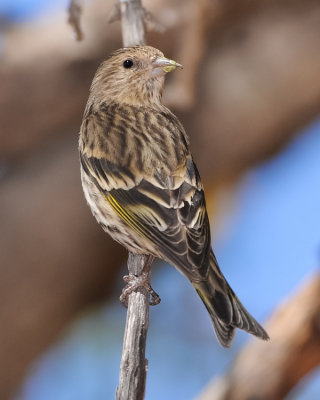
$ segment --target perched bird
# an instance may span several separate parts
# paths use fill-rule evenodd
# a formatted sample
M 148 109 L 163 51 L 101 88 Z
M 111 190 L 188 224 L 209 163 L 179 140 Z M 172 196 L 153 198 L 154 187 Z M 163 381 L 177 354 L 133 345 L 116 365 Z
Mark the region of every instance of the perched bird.
M 162 52 L 150 46 L 135 46 L 117 50 L 99 67 L 93 80 L 81 127 L 79 142 L 82 184 L 85 196 L 93 214 L 103 229 L 130 251 L 137 254 L 148 254 L 166 261 L 175 266 L 193 285 L 210 314 L 218 340 L 225 348 L 231 345 L 237 327 L 265 340 L 269 339 L 267 333 L 242 305 L 221 272 L 211 247 L 210 229 L 203 188 L 197 168 L 190 152 L 188 138 L 180 121 L 161 101 L 165 74 L 182 65 L 164 57 Z

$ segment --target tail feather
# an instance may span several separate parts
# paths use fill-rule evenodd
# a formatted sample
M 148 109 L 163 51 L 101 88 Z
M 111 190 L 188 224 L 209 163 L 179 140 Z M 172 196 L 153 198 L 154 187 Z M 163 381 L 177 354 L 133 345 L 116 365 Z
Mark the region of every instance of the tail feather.
M 263 328 L 251 315 L 242 304 L 229 285 L 222 274 L 212 253 L 210 260 L 210 267 L 207 278 L 203 281 L 199 282 L 193 284 L 206 307 L 211 317 L 215 331 L 217 337 L 222 346 L 227 347 L 231 346 L 235 333 L 235 328 L 239 328 L 264 340 L 268 340 L 269 336 Z
M 219 342 L 222 346 L 227 348 L 231 346 L 235 335 L 236 330 L 233 326 L 229 325 L 226 324 L 216 317 L 213 317 L 211 313 L 210 313 L 216 336 Z

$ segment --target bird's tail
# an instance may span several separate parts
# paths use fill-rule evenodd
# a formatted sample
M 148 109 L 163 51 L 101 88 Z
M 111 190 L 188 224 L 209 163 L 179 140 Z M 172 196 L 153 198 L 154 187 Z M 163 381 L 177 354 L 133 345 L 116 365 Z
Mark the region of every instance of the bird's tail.
M 235 332 L 235 328 L 239 328 L 264 340 L 268 340 L 269 336 L 259 323 L 252 317 L 242 304 L 233 291 L 225 279 L 219 268 L 213 252 L 210 254 L 210 266 L 207 279 L 198 283 L 192 282 L 192 283 L 206 307 L 211 317 L 215 331 L 217 337 L 222 346 L 227 347 L 231 346 Z

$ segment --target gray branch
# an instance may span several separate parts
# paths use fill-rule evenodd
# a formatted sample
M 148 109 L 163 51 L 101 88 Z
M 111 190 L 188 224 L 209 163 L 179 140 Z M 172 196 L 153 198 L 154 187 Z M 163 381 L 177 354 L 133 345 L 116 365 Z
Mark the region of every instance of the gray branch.
M 146 378 L 148 362 L 145 358 L 145 353 L 147 334 L 149 322 L 149 299 L 150 295 L 146 289 L 142 287 L 129 294 L 127 314 L 120 371 L 119 383 L 116 394 L 116 400 L 143 400 L 145 393 Z M 144 17 L 144 11 L 140 0 L 119 0 L 119 7 L 121 16 L 121 20 L 123 43 L 124 47 L 140 44 L 146 44 L 145 36 Z M 128 265 L 129 275 L 140 277 L 145 270 L 146 265 L 151 262 L 153 258 L 145 255 L 136 255 L 129 252 Z
M 144 10 L 142 6 L 141 0 L 119 0 L 120 7 L 121 21 L 123 43 L 124 47 L 136 45 L 145 45 L 146 43 L 145 35 L 144 14 Z
M 120 368 L 120 375 L 116 398 L 118 400 L 143 400 L 145 392 L 146 378 L 148 363 L 145 357 L 145 353 L 147 334 L 149 323 L 149 293 L 143 286 L 129 295 L 128 304 L 127 317 L 124 338 L 122 356 Z M 128 264 L 129 275 L 139 276 L 144 272 L 146 264 L 152 263 L 153 257 L 129 253 Z

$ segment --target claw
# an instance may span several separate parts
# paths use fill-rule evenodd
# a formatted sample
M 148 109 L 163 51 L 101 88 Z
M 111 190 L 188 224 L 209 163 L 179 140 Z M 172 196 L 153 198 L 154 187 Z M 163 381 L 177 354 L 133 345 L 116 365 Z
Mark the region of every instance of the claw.
M 150 296 L 149 305 L 154 306 L 160 303 L 161 299 L 159 295 L 155 292 L 151 286 L 149 281 L 150 277 L 149 273 L 143 272 L 140 276 L 130 275 L 123 276 L 123 280 L 128 284 L 124 288 L 120 297 L 120 300 L 125 307 L 128 307 L 128 303 L 129 295 L 134 292 L 139 288 L 145 288 Z

